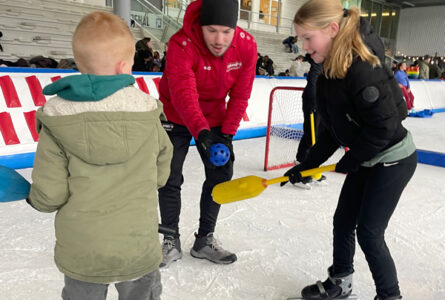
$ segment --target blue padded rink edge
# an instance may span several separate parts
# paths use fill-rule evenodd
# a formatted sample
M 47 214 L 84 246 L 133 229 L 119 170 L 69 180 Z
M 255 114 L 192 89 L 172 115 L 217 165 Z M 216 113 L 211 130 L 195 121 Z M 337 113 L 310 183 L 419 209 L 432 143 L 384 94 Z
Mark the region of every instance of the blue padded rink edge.
M 35 152 L 25 153 L 9 155 L 0 156 L 0 165 L 2 165 L 13 169 L 17 169 L 32 168 L 34 162 Z M 418 157 L 418 162 L 421 163 L 441 167 L 445 167 L 445 153 L 423 150 L 417 149 Z M 258 127 L 243 129 L 238 130 L 234 140 L 246 139 L 262 137 L 266 136 L 267 126 Z M 194 141 L 193 139 L 191 145 L 194 145 Z

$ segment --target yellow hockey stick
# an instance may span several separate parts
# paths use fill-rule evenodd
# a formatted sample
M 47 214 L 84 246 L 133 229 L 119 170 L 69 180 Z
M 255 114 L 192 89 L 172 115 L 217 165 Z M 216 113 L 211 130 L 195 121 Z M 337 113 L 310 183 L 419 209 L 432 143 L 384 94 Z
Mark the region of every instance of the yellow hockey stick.
M 221 183 L 215 186 L 212 192 L 213 200 L 219 204 L 224 204 L 256 197 L 264 191 L 268 185 L 284 182 L 289 180 L 289 177 L 285 176 L 274 178 L 269 180 L 256 176 L 252 175 Z M 324 172 L 335 170 L 335 164 L 329 165 L 307 170 L 301 172 L 301 176 L 305 177 Z

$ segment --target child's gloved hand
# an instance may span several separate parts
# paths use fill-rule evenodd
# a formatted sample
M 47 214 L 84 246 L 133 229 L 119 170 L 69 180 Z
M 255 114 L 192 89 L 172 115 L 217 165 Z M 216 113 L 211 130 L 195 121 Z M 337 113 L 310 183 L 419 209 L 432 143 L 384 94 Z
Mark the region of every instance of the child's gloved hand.
M 297 165 L 288 170 L 284 175 L 289 177 L 289 181 L 293 184 L 300 182 L 304 183 L 308 183 L 311 179 L 311 177 L 310 176 L 306 177 L 302 177 L 300 172 L 305 170 L 304 166 L 302 164 L 298 164 L 300 165 Z M 284 186 L 288 181 L 280 183 L 280 186 Z

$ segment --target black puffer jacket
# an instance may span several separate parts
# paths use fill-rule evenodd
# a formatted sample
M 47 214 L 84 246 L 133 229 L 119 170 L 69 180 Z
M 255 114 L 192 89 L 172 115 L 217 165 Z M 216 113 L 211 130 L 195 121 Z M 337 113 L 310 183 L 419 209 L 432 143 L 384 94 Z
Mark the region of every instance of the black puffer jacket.
M 327 129 L 321 135 L 304 163 L 307 168 L 316 167 L 325 161 L 338 149 L 339 145 L 346 146 L 350 148 L 346 155 L 358 165 L 373 158 L 380 152 L 398 143 L 406 136 L 407 132 L 400 122 L 407 114 L 406 105 L 403 100 L 403 96 L 398 85 L 391 72 L 385 67 L 378 67 L 374 68 L 368 63 L 356 58 L 348 71 L 347 76 L 343 79 L 329 79 L 322 75 L 318 78 L 317 87 L 317 109 L 321 117 L 323 127 Z M 369 28 L 363 31 L 369 34 L 364 36 L 365 42 L 378 57 L 384 57 L 383 46 L 379 38 Z M 371 26 L 366 22 L 361 22 L 361 26 Z

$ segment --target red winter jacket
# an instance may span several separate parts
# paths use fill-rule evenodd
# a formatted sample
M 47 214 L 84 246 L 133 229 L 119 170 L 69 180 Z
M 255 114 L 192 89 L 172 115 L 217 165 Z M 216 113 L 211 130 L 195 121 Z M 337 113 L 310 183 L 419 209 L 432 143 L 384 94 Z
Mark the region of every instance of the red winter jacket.
M 186 126 L 192 135 L 196 138 L 201 130 L 219 126 L 224 134 L 235 134 L 248 104 L 254 79 L 257 56 L 256 42 L 252 36 L 240 28 L 236 28 L 232 44 L 222 57 L 215 57 L 208 49 L 203 40 L 200 18 L 202 0 L 197 0 L 188 6 L 184 19 L 183 28 L 170 38 L 166 62 L 166 67 L 160 82 L 160 99 L 164 105 L 164 111 L 169 121 Z M 230 98 L 226 106 L 226 98 L 228 94 Z

